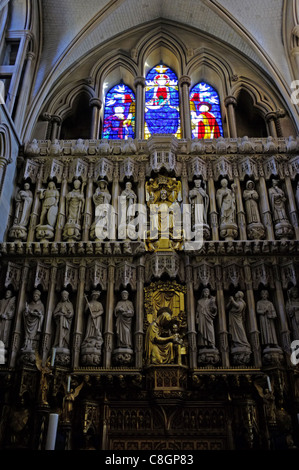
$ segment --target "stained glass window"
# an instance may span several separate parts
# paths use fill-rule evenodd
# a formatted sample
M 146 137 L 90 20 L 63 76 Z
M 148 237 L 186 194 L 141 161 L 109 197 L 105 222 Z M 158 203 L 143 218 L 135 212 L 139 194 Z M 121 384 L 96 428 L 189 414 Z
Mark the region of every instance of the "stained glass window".
M 179 99 L 178 80 L 176 75 L 167 65 L 159 64 L 149 71 L 146 77 L 145 94 L 145 127 L 144 138 L 147 139 L 153 134 L 172 134 L 179 138 L 181 137 L 181 132 L 179 106 Z
M 102 137 L 109 139 L 123 139 L 134 138 L 135 132 L 135 96 L 131 89 L 126 85 L 121 83 L 111 88 L 106 95 L 103 125 Z
M 194 138 L 207 139 L 217 138 L 223 135 L 223 131 L 219 98 L 217 91 L 209 85 L 203 82 L 201 82 L 193 87 L 190 93 L 190 103 L 191 119 L 192 135 Z

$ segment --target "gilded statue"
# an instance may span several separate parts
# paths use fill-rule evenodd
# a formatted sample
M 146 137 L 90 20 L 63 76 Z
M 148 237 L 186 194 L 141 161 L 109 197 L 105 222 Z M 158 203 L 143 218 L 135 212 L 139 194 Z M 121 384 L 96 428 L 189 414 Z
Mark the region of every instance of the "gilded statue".
M 45 365 L 44 365 L 42 360 L 37 350 L 35 352 L 35 362 L 37 369 L 41 372 L 40 379 L 39 400 L 41 405 L 44 406 L 48 406 L 48 391 L 49 387 L 48 380 L 48 376 L 52 375 L 52 367 L 51 369 L 50 364 L 51 362 L 49 357 Z
M 260 320 L 261 344 L 265 346 L 278 346 L 277 337 L 275 327 L 275 320 L 277 316 L 275 308 L 273 304 L 269 299 L 269 292 L 266 290 L 261 290 L 261 299 L 257 303 L 256 310 Z
M 172 316 L 168 308 L 162 308 L 158 313 L 156 319 L 148 326 L 145 339 L 145 353 L 146 365 L 154 364 L 158 365 L 163 364 L 170 364 L 174 362 L 175 357 L 174 342 L 179 339 L 176 333 L 172 334 L 169 333 L 172 320 Z

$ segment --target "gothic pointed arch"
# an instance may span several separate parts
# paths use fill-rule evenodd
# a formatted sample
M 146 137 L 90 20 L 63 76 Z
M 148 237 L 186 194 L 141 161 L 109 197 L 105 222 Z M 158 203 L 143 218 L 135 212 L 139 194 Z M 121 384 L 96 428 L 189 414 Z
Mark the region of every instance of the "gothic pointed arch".
M 102 138 L 113 139 L 122 139 L 126 140 L 135 136 L 135 95 L 131 88 L 122 82 L 109 89 L 105 97 L 105 103 L 103 125 L 102 134 Z
M 223 136 L 222 116 L 221 115 L 220 99 L 217 91 L 210 85 L 204 82 L 200 82 L 193 86 L 190 92 L 190 106 L 192 135 L 194 138 L 205 139 L 217 138 Z

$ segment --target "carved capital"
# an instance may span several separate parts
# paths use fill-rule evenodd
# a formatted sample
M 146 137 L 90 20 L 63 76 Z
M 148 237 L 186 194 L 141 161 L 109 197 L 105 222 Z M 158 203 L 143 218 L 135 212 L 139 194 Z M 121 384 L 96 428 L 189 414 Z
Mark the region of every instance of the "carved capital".
M 186 84 L 186 86 L 187 84 L 189 88 L 191 84 L 191 80 L 189 76 L 185 75 L 184 75 L 180 77 L 179 81 L 179 85 L 182 86 Z
M 233 96 L 228 96 L 226 97 L 224 102 L 226 107 L 228 107 L 230 105 L 236 106 L 237 105 L 237 101 L 235 97 Z
M 134 80 L 134 86 L 137 88 L 139 86 L 145 87 L 145 78 L 141 76 L 140 77 L 136 77 Z

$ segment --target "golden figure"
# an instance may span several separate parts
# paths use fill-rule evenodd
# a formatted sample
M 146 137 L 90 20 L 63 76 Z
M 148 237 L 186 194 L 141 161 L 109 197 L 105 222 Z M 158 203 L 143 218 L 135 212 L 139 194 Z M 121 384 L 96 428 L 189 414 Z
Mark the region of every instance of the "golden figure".
M 162 251 L 166 251 L 180 248 L 182 243 L 182 225 L 180 204 L 182 200 L 182 192 L 181 183 L 177 179 L 159 175 L 156 179 L 150 179 L 146 184 L 146 199 L 147 205 L 150 211 L 150 231 L 148 234 L 148 249 L 152 251 L 157 250 Z
M 176 335 L 163 336 L 163 331 L 166 327 L 170 325 L 172 317 L 168 310 L 169 309 L 161 309 L 157 318 L 148 327 L 145 339 L 146 357 L 146 364 L 169 364 L 174 362 L 175 355 L 174 354 L 174 342 L 177 338 Z
M 79 394 L 85 382 L 83 381 L 81 384 L 74 389 L 67 390 L 67 386 L 65 385 L 64 384 L 65 391 L 65 395 L 63 399 L 62 410 L 62 421 L 66 423 L 71 421 L 71 416 L 75 399 Z
M 51 360 L 52 359 L 48 358 L 46 363 L 44 366 L 41 358 L 39 355 L 38 351 L 35 351 L 36 365 L 37 369 L 41 372 L 40 385 L 40 402 L 42 406 L 48 406 L 47 396 L 49 387 L 48 383 L 48 379 L 47 377 L 52 374 L 52 369 L 50 366 Z

